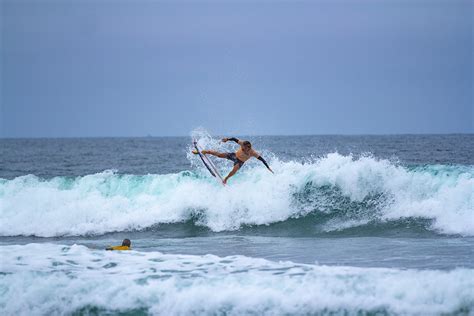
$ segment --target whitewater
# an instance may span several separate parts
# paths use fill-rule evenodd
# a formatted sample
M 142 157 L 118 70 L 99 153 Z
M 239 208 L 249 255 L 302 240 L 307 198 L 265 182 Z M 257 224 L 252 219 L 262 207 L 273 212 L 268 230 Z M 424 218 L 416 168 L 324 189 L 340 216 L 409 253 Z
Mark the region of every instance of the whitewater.
M 291 262 L 273 262 L 241 256 L 222 257 L 212 256 L 167 255 L 159 252 L 147 252 L 115 253 L 90 250 L 83 246 L 39 245 L 30 244 L 23 246 L 9 246 L 1 248 L 4 270 L 0 278 L 0 288 L 4 294 L 0 299 L 0 309 L 11 315 L 90 313 L 126 310 L 134 314 L 181 315 L 198 314 L 252 315 L 299 314 L 337 314 L 346 315 L 365 313 L 428 314 L 469 311 L 474 307 L 473 291 L 474 285 L 473 270 L 459 269 L 447 272 L 386 269 L 368 269 L 295 264 Z M 20 307 L 16 302 L 16 293 L 22 293 L 26 303 Z M 15 273 L 22 274 L 22 279 L 18 278 Z

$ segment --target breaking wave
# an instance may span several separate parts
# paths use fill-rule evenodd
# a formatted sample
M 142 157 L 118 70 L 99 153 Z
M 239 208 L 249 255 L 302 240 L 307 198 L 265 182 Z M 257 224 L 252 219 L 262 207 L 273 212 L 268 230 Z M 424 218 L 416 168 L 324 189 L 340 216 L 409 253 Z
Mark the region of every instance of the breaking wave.
M 215 232 L 238 230 L 245 226 L 271 225 L 303 218 L 306 224 L 316 226 L 322 232 L 340 231 L 357 228 L 368 229 L 385 224 L 408 225 L 413 223 L 435 233 L 474 236 L 474 166 L 429 165 L 414 167 L 405 167 L 387 160 L 376 159 L 370 156 L 357 158 L 333 153 L 325 157 L 305 162 L 281 162 L 275 158 L 270 161 L 275 174 L 271 174 L 257 162 L 247 163 L 225 188 L 203 169 L 198 168 L 173 174 L 125 175 L 110 171 L 78 177 L 59 177 L 43 179 L 30 174 L 9 180 L 0 178 L 0 236 L 34 235 L 42 237 L 99 234 L 116 231 L 142 230 L 158 225 L 191 221 L 196 225 L 206 227 Z M 229 170 L 228 162 L 218 161 L 221 171 Z M 196 166 L 200 165 L 196 157 L 189 157 Z

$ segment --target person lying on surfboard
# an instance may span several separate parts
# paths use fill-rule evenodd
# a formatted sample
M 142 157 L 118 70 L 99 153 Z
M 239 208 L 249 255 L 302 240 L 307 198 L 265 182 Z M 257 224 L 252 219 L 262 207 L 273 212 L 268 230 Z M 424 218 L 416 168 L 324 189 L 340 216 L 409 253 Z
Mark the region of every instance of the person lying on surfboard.
M 128 239 L 124 239 L 121 246 L 110 246 L 105 249 L 107 250 L 131 250 L 131 241 Z
M 261 161 L 267 168 L 270 172 L 274 173 L 273 172 L 263 157 L 257 152 L 253 149 L 251 143 L 248 141 L 242 141 L 236 138 L 232 137 L 233 138 L 223 138 L 222 142 L 232 141 L 242 146 L 234 153 L 221 153 L 216 151 L 208 150 L 202 150 L 201 153 L 213 155 L 217 157 L 226 159 L 231 160 L 234 164 L 233 168 L 223 181 L 225 185 L 228 179 L 234 175 L 242 166 L 246 161 L 252 157 L 254 157 Z M 192 150 L 193 154 L 198 154 L 197 150 Z

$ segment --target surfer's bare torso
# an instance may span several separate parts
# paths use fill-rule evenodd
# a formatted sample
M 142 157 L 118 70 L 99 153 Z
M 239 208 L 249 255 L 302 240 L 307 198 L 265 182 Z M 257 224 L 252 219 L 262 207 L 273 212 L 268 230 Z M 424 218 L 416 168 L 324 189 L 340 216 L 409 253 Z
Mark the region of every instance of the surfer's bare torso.
M 241 144 L 238 145 L 241 145 L 241 146 L 235 153 L 236 156 L 240 161 L 245 162 L 249 159 L 253 157 L 257 158 L 260 156 L 259 153 L 252 149 L 251 148 L 248 152 L 244 151 L 244 150 Z

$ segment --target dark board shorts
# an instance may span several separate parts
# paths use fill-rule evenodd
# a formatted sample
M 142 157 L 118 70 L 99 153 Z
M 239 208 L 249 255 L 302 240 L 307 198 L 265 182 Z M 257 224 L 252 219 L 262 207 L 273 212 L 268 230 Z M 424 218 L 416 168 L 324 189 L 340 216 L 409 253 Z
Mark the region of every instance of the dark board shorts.
M 238 159 L 235 153 L 227 153 L 226 155 L 226 159 L 230 160 L 234 162 L 234 166 L 237 165 L 239 165 L 240 168 L 244 163 L 244 162 Z

